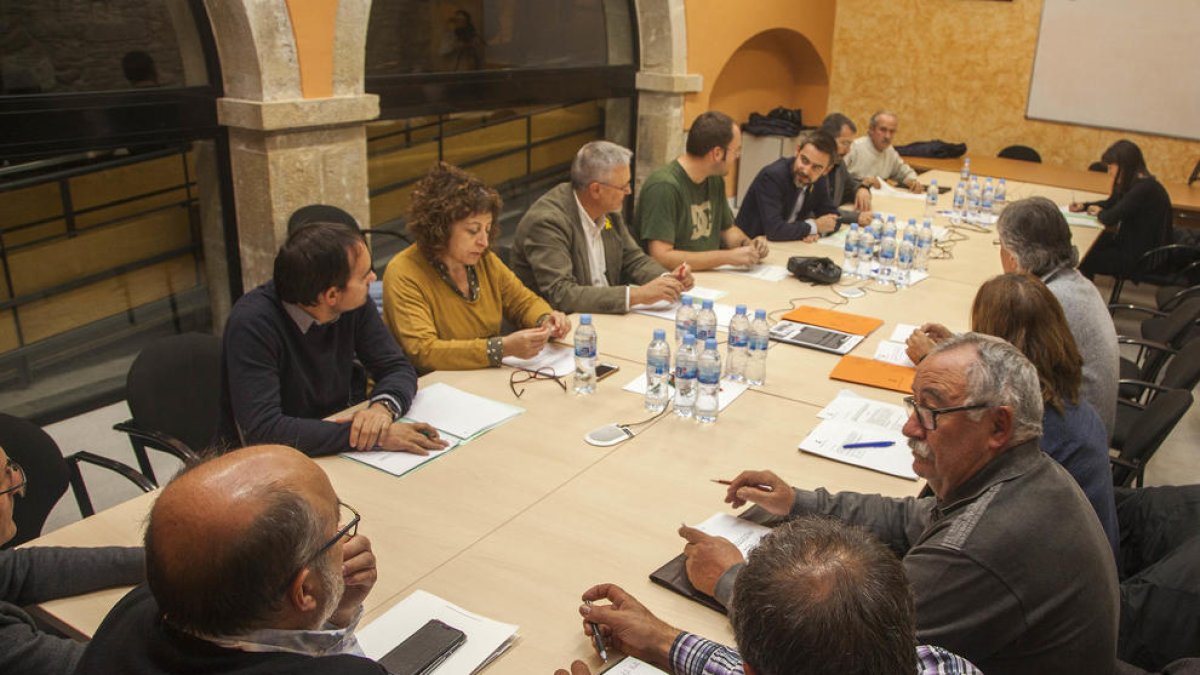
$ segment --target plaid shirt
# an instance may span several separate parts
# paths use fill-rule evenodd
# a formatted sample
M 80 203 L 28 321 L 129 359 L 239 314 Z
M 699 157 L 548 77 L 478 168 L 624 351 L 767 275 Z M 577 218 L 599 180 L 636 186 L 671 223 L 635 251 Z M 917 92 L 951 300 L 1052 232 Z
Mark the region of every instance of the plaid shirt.
M 678 675 L 742 675 L 743 667 L 741 658 L 737 651 L 693 634 L 681 632 L 672 645 L 670 656 L 672 671 Z M 915 650 L 917 675 L 981 675 L 979 671 L 968 661 L 941 648 L 927 645 L 917 645 Z

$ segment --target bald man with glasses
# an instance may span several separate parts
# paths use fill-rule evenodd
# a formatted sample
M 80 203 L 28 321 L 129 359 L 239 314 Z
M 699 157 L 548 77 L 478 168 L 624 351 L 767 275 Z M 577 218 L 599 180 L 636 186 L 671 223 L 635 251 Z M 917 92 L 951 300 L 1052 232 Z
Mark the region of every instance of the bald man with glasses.
M 903 430 L 913 454 L 913 471 L 928 481 L 933 497 L 899 499 L 845 492 L 794 490 L 769 471 L 745 471 L 732 481 L 725 499 L 736 508 L 753 501 L 777 516 L 826 515 L 866 528 L 901 556 L 916 601 L 917 641 L 937 645 L 967 658 L 985 673 L 1115 672 L 1118 617 L 1117 574 L 1110 546 L 1093 508 L 1070 475 L 1040 450 L 1042 399 L 1036 369 L 1013 345 L 993 337 L 968 332 L 942 342 L 918 366 L 911 396 L 905 400 L 911 414 Z M 730 542 L 684 526 L 688 575 L 693 585 L 728 605 L 734 580 L 745 562 Z
M 136 588 L 116 605 L 95 634 L 77 672 L 83 674 L 161 675 L 171 673 L 205 673 L 213 675 L 292 674 L 384 675 L 383 667 L 364 657 L 355 636 L 364 601 L 378 577 L 370 540 L 357 533 L 361 518 L 356 510 L 339 500 L 323 470 L 303 453 L 285 446 L 257 446 L 234 451 L 185 469 L 163 489 L 150 514 L 145 534 L 147 585 Z
M 31 547 L 0 551 L 0 673 L 28 675 L 68 674 L 73 672 L 84 651 L 84 643 L 43 632 L 21 607 L 111 587 L 137 583 L 143 579 L 143 557 L 141 549 L 116 547 L 88 548 Z M 23 469 L 0 449 L 0 545 L 9 541 L 18 533 L 13 518 L 15 499 L 25 495 L 29 480 Z

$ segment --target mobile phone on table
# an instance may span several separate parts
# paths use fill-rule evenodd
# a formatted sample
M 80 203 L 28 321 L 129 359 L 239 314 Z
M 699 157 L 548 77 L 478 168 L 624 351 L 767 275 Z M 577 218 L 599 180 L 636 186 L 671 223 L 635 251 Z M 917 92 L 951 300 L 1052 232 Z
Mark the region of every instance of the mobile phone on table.
M 462 631 L 436 619 L 431 619 L 382 658 L 378 662 L 392 675 L 425 675 L 432 672 L 437 667 L 466 641 L 466 636 Z
M 596 367 L 596 380 L 599 381 L 620 370 L 619 365 L 608 363 L 599 363 Z

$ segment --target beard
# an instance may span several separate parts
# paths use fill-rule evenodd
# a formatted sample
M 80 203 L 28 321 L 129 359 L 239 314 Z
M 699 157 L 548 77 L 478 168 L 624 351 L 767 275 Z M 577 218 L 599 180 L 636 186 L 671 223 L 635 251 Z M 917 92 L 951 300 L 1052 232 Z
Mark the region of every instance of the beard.
M 318 614 L 320 618 L 319 626 L 324 626 L 328 619 L 336 610 L 341 601 L 345 587 L 345 582 L 340 569 L 340 563 L 335 564 L 331 556 L 327 555 L 325 563 L 317 571 L 322 581 L 322 587 L 325 591 Z
M 927 444 L 923 441 L 913 439 L 909 439 L 908 444 L 913 453 L 920 459 L 929 459 L 932 454 Z

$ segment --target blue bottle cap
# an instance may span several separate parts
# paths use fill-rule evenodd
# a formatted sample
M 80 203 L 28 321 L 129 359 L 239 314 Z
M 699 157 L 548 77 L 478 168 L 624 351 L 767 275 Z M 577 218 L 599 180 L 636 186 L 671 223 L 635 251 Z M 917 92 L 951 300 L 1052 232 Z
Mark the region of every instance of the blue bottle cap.
M 741 315 L 745 315 L 747 312 L 747 307 L 743 304 L 738 304 L 735 309 L 735 314 Z
M 582 314 L 580 317 L 580 325 L 590 325 L 592 322 L 592 318 L 590 314 Z
M 704 299 L 702 303 L 702 309 L 713 309 L 713 300 L 709 299 Z
M 755 319 L 766 319 L 766 309 L 755 309 Z
M 653 339 L 661 341 L 661 340 L 665 340 L 665 329 L 655 329 L 653 332 Z
M 706 338 L 705 345 L 705 350 L 716 350 L 717 346 L 717 342 L 716 338 L 710 337 Z
M 682 345 L 687 346 L 693 346 L 695 342 L 695 335 L 691 333 L 685 333 L 682 339 Z
M 683 295 L 681 298 L 681 304 L 689 306 L 693 305 L 693 300 L 692 296 L 688 295 Z

